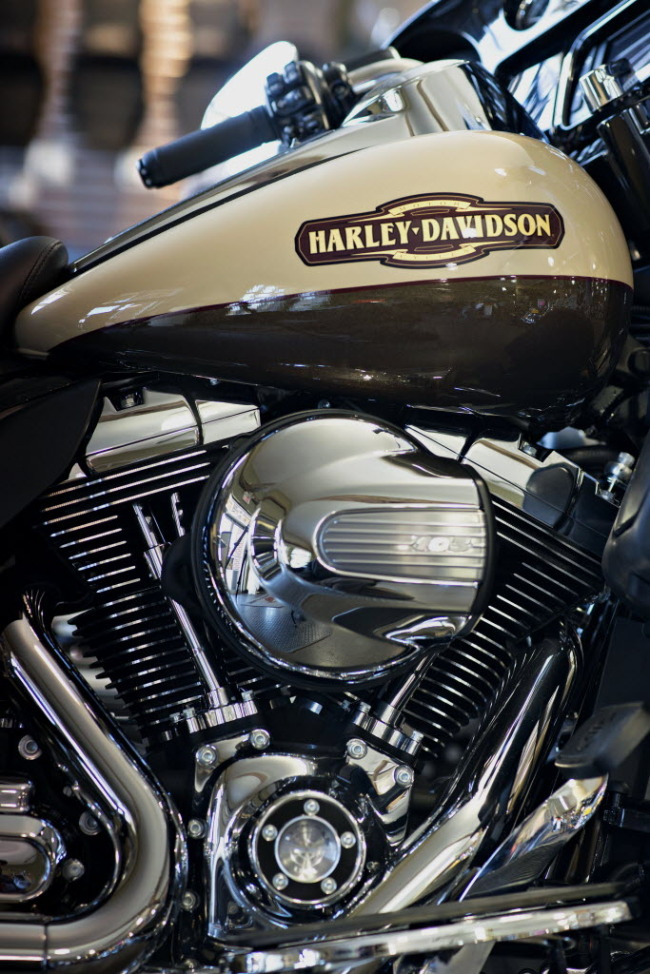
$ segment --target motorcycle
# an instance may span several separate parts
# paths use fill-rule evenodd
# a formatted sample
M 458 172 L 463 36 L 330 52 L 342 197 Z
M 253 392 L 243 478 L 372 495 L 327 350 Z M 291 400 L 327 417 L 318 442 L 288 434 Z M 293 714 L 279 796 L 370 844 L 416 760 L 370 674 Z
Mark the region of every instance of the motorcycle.
M 61 242 L 33 237 L 0 249 L 3 349 L 0 400 L 2 567 L 0 842 L 0 966 L 7 970 L 165 973 L 391 970 L 395 972 L 642 972 L 649 969 L 647 743 L 650 721 L 641 675 L 650 584 L 648 411 L 650 284 L 647 9 L 639 0 L 491 0 L 480 8 L 455 0 L 435 0 L 401 29 L 386 48 L 345 67 L 290 59 L 244 112 L 228 114 L 238 79 L 211 107 L 210 126 L 142 157 L 141 176 L 153 188 L 220 164 L 220 179 L 71 264 Z M 266 144 L 262 160 L 239 157 Z

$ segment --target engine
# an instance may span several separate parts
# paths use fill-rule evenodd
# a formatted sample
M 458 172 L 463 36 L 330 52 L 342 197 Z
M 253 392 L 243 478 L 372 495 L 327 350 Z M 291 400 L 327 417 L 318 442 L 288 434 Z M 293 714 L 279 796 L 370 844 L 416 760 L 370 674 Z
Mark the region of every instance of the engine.
M 207 935 L 219 939 L 248 925 L 280 925 L 351 912 L 419 821 L 414 794 L 462 728 L 483 726 L 503 687 L 513 679 L 531 636 L 583 625 L 584 609 L 601 588 L 600 556 L 616 510 L 594 480 L 564 458 L 507 430 L 470 432 L 427 422 L 432 414 L 417 414 L 404 427 L 354 411 L 322 408 L 261 423 L 257 406 L 141 388 L 110 397 L 81 464 L 41 501 L 36 520 L 43 543 L 60 561 L 60 590 L 56 611 L 46 624 L 174 794 L 190 839 L 190 879 L 183 902 L 188 924 L 205 915 Z

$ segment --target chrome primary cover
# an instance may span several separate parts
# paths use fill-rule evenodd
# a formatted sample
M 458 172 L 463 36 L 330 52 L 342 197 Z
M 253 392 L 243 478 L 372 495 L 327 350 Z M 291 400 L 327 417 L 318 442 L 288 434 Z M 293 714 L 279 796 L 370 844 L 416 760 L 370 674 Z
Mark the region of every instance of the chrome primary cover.
M 193 564 L 198 593 L 214 624 L 238 650 L 264 668 L 290 675 L 292 682 L 374 682 L 408 665 L 411 661 L 471 627 L 476 618 L 489 574 L 491 522 L 488 493 L 479 477 L 459 463 L 433 456 L 401 430 L 369 417 L 324 411 L 296 415 L 263 429 L 225 461 L 207 485 L 194 521 Z

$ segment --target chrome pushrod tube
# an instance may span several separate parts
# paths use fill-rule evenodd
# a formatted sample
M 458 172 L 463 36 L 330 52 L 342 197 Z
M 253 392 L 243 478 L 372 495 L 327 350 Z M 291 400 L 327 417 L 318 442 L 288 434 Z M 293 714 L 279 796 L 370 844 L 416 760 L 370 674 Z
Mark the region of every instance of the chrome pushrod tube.
M 127 745 L 120 744 L 120 734 L 90 696 L 71 667 L 57 652 L 45 647 L 25 617 L 8 625 L 0 640 L 0 647 L 7 676 L 26 707 L 43 744 L 47 745 L 83 795 L 96 803 L 112 829 L 117 848 L 119 872 L 111 893 L 86 914 L 51 920 L 29 916 L 0 920 L 0 968 L 15 971 L 65 968 L 66 974 L 120 974 L 136 969 L 157 945 L 177 903 L 184 877 L 185 845 L 173 808 Z
M 470 865 L 497 827 L 501 830 L 508 825 L 531 780 L 531 774 L 559 730 L 563 718 L 565 701 L 576 677 L 577 663 L 574 641 L 567 638 L 562 640 L 545 639 L 531 650 L 521 665 L 504 697 L 467 756 L 460 774 L 454 777 L 440 801 L 439 809 L 405 844 L 378 884 L 351 910 L 351 916 L 398 911 L 438 892 Z

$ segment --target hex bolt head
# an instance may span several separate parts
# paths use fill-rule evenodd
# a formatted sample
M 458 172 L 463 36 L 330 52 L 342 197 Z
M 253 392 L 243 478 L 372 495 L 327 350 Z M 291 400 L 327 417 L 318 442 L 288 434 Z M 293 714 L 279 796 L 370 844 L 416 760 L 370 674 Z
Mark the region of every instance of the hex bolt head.
M 204 768 L 210 768 L 216 765 L 218 758 L 217 749 L 212 745 L 202 745 L 198 750 L 196 754 L 197 763 Z
M 337 888 L 337 884 L 335 879 L 331 876 L 323 879 L 320 885 L 322 890 L 326 895 L 330 895 L 335 892 Z
M 270 734 L 265 728 L 257 728 L 250 732 L 249 740 L 252 747 L 257 750 L 264 750 L 270 745 Z
M 204 836 L 205 832 L 205 823 L 198 819 L 194 818 L 189 820 L 187 827 L 187 831 L 189 838 L 198 839 Z
M 263 827 L 262 831 L 262 835 L 263 839 L 270 842 L 276 839 L 278 833 L 275 826 L 269 823 Z
M 79 879 L 85 874 L 85 867 L 78 859 L 69 859 L 64 862 L 62 869 L 62 874 L 65 879 L 69 881 L 74 881 Z
M 303 807 L 305 814 L 312 816 L 317 814 L 320 809 L 319 803 L 315 799 L 311 798 L 305 801 Z
M 282 873 L 278 873 L 273 876 L 272 883 L 275 889 L 280 891 L 285 889 L 288 885 L 288 878 Z
M 349 849 L 353 847 L 356 843 L 356 836 L 351 831 L 347 831 L 342 833 L 340 837 L 341 846 L 345 849 Z
M 84 834 L 91 836 L 99 834 L 100 830 L 100 825 L 97 819 L 90 813 L 86 811 L 81 814 L 79 821 L 79 827 Z
M 193 912 L 198 906 L 199 902 L 199 898 L 196 893 L 190 890 L 188 890 L 183 893 L 181 900 L 181 905 L 182 909 L 188 912 Z
M 367 746 L 364 741 L 354 738 L 348 741 L 346 750 L 349 757 L 358 760 L 366 756 L 367 752 Z
M 137 398 L 135 393 L 124 393 L 120 398 L 120 407 L 123 409 L 131 408 L 137 405 Z
M 405 765 L 403 765 L 395 769 L 394 775 L 394 779 L 397 784 L 404 788 L 408 788 L 411 787 L 414 781 L 414 773 L 412 769 Z
M 18 747 L 19 754 L 26 760 L 34 760 L 41 756 L 41 749 L 37 742 L 29 735 L 24 735 L 19 742 Z

